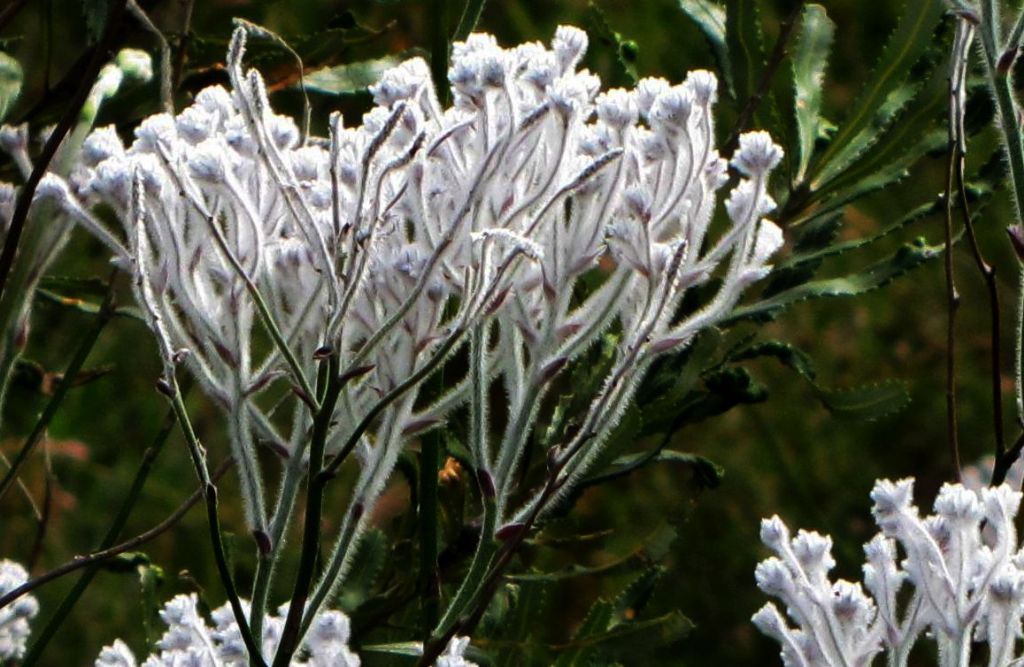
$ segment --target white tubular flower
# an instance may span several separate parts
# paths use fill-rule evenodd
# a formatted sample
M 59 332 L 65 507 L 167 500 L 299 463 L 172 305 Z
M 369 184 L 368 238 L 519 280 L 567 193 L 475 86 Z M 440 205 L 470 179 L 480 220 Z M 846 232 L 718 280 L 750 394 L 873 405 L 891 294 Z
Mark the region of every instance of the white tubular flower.
M 471 662 L 463 656 L 470 643 L 470 638 L 455 636 L 449 642 L 443 654 L 438 657 L 435 663 L 435 667 L 477 667 L 476 663 Z
M 25 595 L 0 610 L 0 661 L 17 660 L 24 656 L 30 631 L 29 622 L 37 615 L 39 608 L 36 598 L 31 595 Z M 0 560 L 0 595 L 5 594 L 25 583 L 28 579 L 28 572 L 19 564 L 10 560 Z
M 226 604 L 213 611 L 211 615 L 214 624 L 212 628 L 199 613 L 197 594 L 176 596 L 166 603 L 159 615 L 168 628 L 156 645 L 157 650 L 141 663 L 146 667 L 180 667 L 184 665 L 201 665 L 205 667 L 241 667 L 249 664 L 249 656 L 230 606 Z M 360 667 L 360 658 L 347 647 L 350 636 L 349 619 L 341 611 L 329 610 L 320 613 L 314 618 L 310 632 L 304 641 L 302 656 L 291 661 L 289 667 Z M 134 654 L 122 640 L 118 639 L 113 644 L 102 649 L 95 663 L 95 667 L 135 667 L 138 663 Z M 268 616 L 264 625 L 261 649 L 264 656 L 273 656 L 276 651 L 287 610 L 286 606 L 279 609 L 277 615 Z M 248 613 L 248 603 L 243 600 L 243 607 Z
M 783 150 L 772 139 L 768 133 L 761 131 L 743 133 L 739 138 L 739 148 L 733 159 L 733 165 L 744 175 L 749 177 L 760 176 L 775 168 L 783 158 Z
M 950 665 L 969 665 L 972 643 L 988 643 L 989 665 L 1008 665 L 1024 656 L 1015 652 L 1024 613 L 1024 565 L 1012 526 L 1022 495 L 1006 486 L 975 492 L 959 484 L 944 484 L 934 504 L 936 514 L 922 519 L 912 501 L 913 479 L 897 481 L 879 480 L 871 493 L 875 518 L 882 532 L 865 545 L 864 591 L 859 583 L 827 580 L 829 538 L 803 531 L 787 544 L 783 524 L 775 517 L 762 523 L 762 541 L 780 557 L 763 560 L 754 572 L 759 589 L 785 603 L 789 615 L 799 628 L 791 629 L 770 604 L 751 619 L 760 630 L 780 642 L 784 664 L 869 665 L 876 654 L 885 651 L 890 665 L 906 665 L 911 649 L 923 632 L 939 644 L 939 655 L 951 657 Z M 914 588 L 909 597 L 899 592 L 908 581 Z M 898 562 L 897 544 L 905 559 Z M 983 519 L 994 526 L 985 531 Z

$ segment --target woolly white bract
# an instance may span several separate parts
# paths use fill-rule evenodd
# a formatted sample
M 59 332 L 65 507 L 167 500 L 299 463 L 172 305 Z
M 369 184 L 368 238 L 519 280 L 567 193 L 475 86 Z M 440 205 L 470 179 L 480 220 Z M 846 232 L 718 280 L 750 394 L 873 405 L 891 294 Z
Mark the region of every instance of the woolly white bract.
M 988 665 L 1003 667 L 1015 658 L 1015 644 L 1021 633 L 1021 617 L 1024 612 L 1024 549 L 1018 549 L 1014 522 L 1023 495 L 1006 485 L 974 491 L 959 484 L 945 484 L 936 498 L 933 515 L 921 518 L 912 502 L 913 479 L 878 481 L 872 491 L 873 513 L 881 532 L 865 546 L 864 585 L 841 580 L 831 583 L 827 573 L 836 564 L 831 555 L 832 538 L 801 530 L 794 539 L 778 516 L 762 521 L 761 540 L 777 555 L 758 564 L 755 577 L 761 590 L 780 599 L 798 628 L 791 628 L 773 603 L 766 604 L 752 619 L 761 631 L 781 642 L 783 664 L 796 666 L 867 665 L 883 650 L 889 665 L 906 665 L 912 647 L 924 631 L 938 642 L 941 666 L 969 666 L 973 641 L 988 643 Z M 900 592 L 908 582 L 914 590 Z M 904 558 L 898 561 L 897 544 Z
M 29 622 L 38 612 L 38 602 L 34 596 L 24 595 L 14 602 L 0 609 L 0 662 L 22 658 L 24 654 L 30 632 Z M 19 564 L 10 560 L 0 560 L 0 595 L 3 595 L 20 586 L 28 580 L 28 572 Z
M 350 555 L 408 439 L 443 422 L 455 408 L 469 403 L 472 420 L 469 448 L 483 492 L 495 498 L 494 532 L 532 509 L 511 507 L 521 455 L 546 392 L 561 369 L 615 327 L 616 358 L 573 438 L 548 454 L 560 469 L 556 494 L 564 494 L 588 470 L 654 358 L 686 348 L 696 334 L 726 318 L 748 285 L 766 275 L 770 256 L 782 245 L 782 230 L 762 217 L 773 209 L 766 182 L 783 153 L 764 132 L 742 135 L 733 163 L 742 177 L 725 202 L 731 225 L 710 234 L 717 190 L 727 181 L 727 164 L 713 146 L 717 78 L 707 71 L 692 72 L 681 86 L 646 78 L 633 89 L 601 92 L 598 77 L 576 68 L 588 44 L 585 32 L 561 26 L 548 48 L 536 42 L 502 50 L 490 35 L 475 34 L 453 46 L 450 76 L 455 103 L 441 109 L 425 61 L 415 58 L 388 72 L 371 88 L 377 106 L 353 127 L 334 114 L 328 138 L 306 136 L 291 118 L 273 114 L 260 73 L 242 69 L 246 31 L 236 30 L 227 59 L 232 89 L 207 88 L 179 115 L 158 114 L 143 121 L 127 149 L 112 127 L 99 129 L 84 143 L 82 164 L 67 181 L 48 176 L 38 190 L 110 249 L 117 264 L 133 274 L 137 299 L 158 342 L 167 373 L 184 364 L 227 417 L 250 527 L 279 549 L 307 459 L 311 414 L 302 400 L 269 414 L 289 384 L 308 401 L 320 359 L 333 356 L 345 381 L 327 443 L 328 457 L 352 441 L 360 473 L 326 572 L 311 601 L 313 614 L 343 579 Z M 419 384 L 468 342 L 470 370 L 465 378 L 446 377 L 448 391 L 431 404 L 417 403 Z M 271 509 L 257 465 L 256 442 L 265 443 L 285 461 L 281 489 Z M 510 411 L 503 428 L 492 428 L 487 415 L 487 392 L 499 382 L 506 391 Z M 697 309 L 680 309 L 686 292 L 718 276 L 718 287 Z M 124 227 L 115 233 L 90 211 L 100 202 L 112 208 Z
M 230 607 L 226 604 L 212 612 L 213 627 L 209 626 L 198 610 L 198 597 L 194 594 L 177 596 L 166 603 L 159 615 L 168 628 L 157 644 L 158 651 L 144 661 L 141 667 L 177 667 L 182 664 L 205 667 L 241 667 L 251 663 Z M 291 661 L 292 667 L 360 667 L 360 657 L 349 649 L 350 626 L 348 617 L 339 610 L 322 611 L 315 619 L 305 640 L 303 658 Z M 117 640 L 111 645 L 103 648 L 94 667 L 134 667 L 138 664 L 134 654 L 123 641 Z M 275 655 L 287 608 L 278 609 L 279 615 L 267 616 L 262 638 L 263 655 Z M 442 658 L 437 661 L 438 667 L 476 667 L 475 663 L 466 660 L 463 655 L 469 643 L 469 638 L 453 638 Z

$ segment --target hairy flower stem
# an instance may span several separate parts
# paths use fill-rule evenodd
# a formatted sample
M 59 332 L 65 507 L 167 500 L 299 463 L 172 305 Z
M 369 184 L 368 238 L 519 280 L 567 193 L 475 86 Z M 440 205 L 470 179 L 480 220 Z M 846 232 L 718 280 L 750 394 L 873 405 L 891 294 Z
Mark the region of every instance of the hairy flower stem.
M 111 524 L 96 551 L 104 551 L 114 546 L 139 498 L 143 487 L 157 459 L 176 424 L 175 414 L 172 408 L 152 443 L 145 451 L 129 490 L 125 495 L 117 514 Z M 22 665 L 26 667 L 36 663 L 49 643 L 86 589 L 99 571 L 100 563 L 98 562 L 85 569 L 72 588 L 64 597 L 57 609 L 39 634 L 23 660 Z M 187 394 L 191 386 L 190 384 L 183 389 L 183 393 Z
M 257 667 L 265 667 L 258 643 L 254 640 L 243 609 L 228 565 L 221 532 L 217 507 L 217 488 L 210 475 L 204 449 L 195 433 L 186 409 L 181 391 L 173 372 L 168 372 L 165 381 L 169 386 L 166 392 L 188 446 L 195 470 L 198 475 L 206 504 L 208 525 L 217 569 L 242 637 L 250 656 L 251 663 Z
M 299 644 L 301 622 L 315 573 L 314 568 L 320 542 L 320 523 L 323 506 L 323 496 L 328 479 L 320 474 L 324 467 L 326 443 L 335 406 L 344 383 L 338 372 L 339 363 L 336 355 L 332 354 L 328 361 L 327 382 L 323 397 L 314 419 L 310 443 L 309 472 L 306 511 L 299 568 L 297 574 L 288 612 L 278 649 L 273 662 L 274 667 L 284 667 L 289 664 Z

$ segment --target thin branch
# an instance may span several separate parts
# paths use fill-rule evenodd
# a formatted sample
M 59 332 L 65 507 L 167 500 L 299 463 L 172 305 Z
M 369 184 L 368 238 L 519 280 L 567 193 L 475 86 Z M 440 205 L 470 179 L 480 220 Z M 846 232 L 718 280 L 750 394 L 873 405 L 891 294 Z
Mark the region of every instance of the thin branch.
M 961 465 L 959 449 L 956 385 L 956 355 L 955 320 L 960 301 L 955 282 L 953 259 L 953 194 L 955 165 L 957 154 L 956 141 L 951 128 L 950 135 L 944 207 L 945 208 L 944 225 L 945 246 L 944 261 L 947 302 L 946 355 L 946 389 L 947 437 L 952 463 L 954 467 L 954 479 L 960 479 Z
M 780 30 L 772 51 L 763 70 L 756 90 L 747 100 L 739 115 L 732 131 L 725 145 L 724 154 L 732 153 L 737 144 L 739 136 L 749 125 L 762 100 L 766 96 L 777 71 L 788 52 L 787 49 L 801 12 L 804 6 L 804 0 L 795 2 L 790 12 L 780 25 Z
M 195 0 L 188 0 L 185 4 L 183 23 L 180 36 L 177 43 L 172 76 L 172 91 L 177 91 L 180 87 L 184 71 L 185 64 L 187 60 L 187 49 L 190 36 L 192 18 Z
M 126 0 L 111 2 L 105 27 L 99 41 L 93 48 L 92 54 L 79 86 L 71 102 L 45 144 L 36 161 L 34 169 L 18 194 L 16 204 L 0 256 L 0 295 L 3 294 L 32 202 L 35 191 L 65 137 L 77 121 L 95 80 L 113 47 L 116 34 L 125 10 Z
M 116 546 L 81 557 L 72 560 L 24 583 L 0 597 L 0 610 L 29 592 L 51 581 L 88 566 L 101 564 L 125 552 L 133 550 L 163 534 L 176 525 L 188 512 L 195 505 L 203 498 L 203 486 L 194 491 L 184 503 L 163 521 L 152 528 Z M 219 479 L 229 468 L 233 458 L 230 457 L 221 463 L 211 476 L 211 479 Z
M 165 37 L 158 27 L 154 24 L 146 13 L 138 4 L 136 0 L 128 0 L 127 8 L 130 12 L 142 26 L 156 38 L 160 54 L 160 98 L 162 110 L 167 113 L 173 114 L 174 110 L 172 84 L 171 59 L 171 49 Z
M 0 13 L 0 31 L 3 31 L 7 26 L 24 7 L 28 4 L 28 0 L 12 0 Z
M 145 451 L 129 490 L 122 500 L 119 510 L 96 551 L 103 551 L 113 547 L 137 502 L 143 487 L 158 456 L 176 424 L 174 412 L 170 410 L 155 438 Z M 71 590 L 67 593 L 30 648 L 23 662 L 23 667 L 29 667 L 37 662 L 51 639 L 55 636 L 61 625 L 98 572 L 100 563 L 93 563 L 77 580 Z M 190 388 L 186 387 L 183 391 L 187 393 Z
M 92 327 L 87 331 L 73 357 L 69 363 L 58 385 L 22 447 L 11 462 L 10 466 L 0 483 L 0 500 L 18 476 L 19 471 L 42 438 L 69 390 L 73 386 L 77 376 L 92 350 L 101 332 L 113 317 L 116 310 L 114 303 L 115 290 L 114 285 L 116 270 L 111 276 L 107 294 Z

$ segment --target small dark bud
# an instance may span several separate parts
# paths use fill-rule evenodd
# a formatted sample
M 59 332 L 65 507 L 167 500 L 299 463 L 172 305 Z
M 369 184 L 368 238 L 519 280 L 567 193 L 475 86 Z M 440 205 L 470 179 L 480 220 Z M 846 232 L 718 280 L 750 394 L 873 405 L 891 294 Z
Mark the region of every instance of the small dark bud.
M 527 526 L 521 522 L 512 522 L 501 527 L 496 531 L 495 536 L 500 542 L 505 542 L 518 536 Z
M 968 7 L 959 7 L 953 11 L 953 14 L 963 19 L 976 26 L 981 23 L 981 19 L 976 11 Z
M 172 362 L 176 365 L 181 364 L 190 354 L 190 350 L 186 348 L 182 348 L 175 351 L 172 356 Z
M 1006 74 L 1010 71 L 1018 53 L 1019 47 L 1015 46 L 1006 49 L 1000 56 L 996 65 L 996 70 L 1001 74 Z
M 164 395 L 170 398 L 174 398 L 175 392 L 173 386 L 164 378 L 159 378 L 156 383 L 156 387 L 159 392 Z
M 1013 225 L 1006 228 L 1010 239 L 1011 243 L 1019 261 L 1024 262 L 1024 229 L 1019 225 Z
M 310 409 L 315 411 L 317 408 L 316 404 L 311 397 L 306 394 L 299 386 L 292 385 L 292 390 L 295 395 L 307 405 Z
M 375 368 L 375 364 L 368 364 L 354 368 L 344 373 L 339 377 L 339 381 L 342 385 L 347 384 L 348 381 L 359 377 L 371 371 Z
M 334 353 L 333 348 L 329 345 L 323 345 L 315 350 L 313 357 L 316 360 L 324 360 L 330 358 Z
M 357 502 L 352 505 L 351 511 L 352 517 L 354 521 L 358 521 L 361 517 L 364 511 L 364 506 L 362 502 Z
M 403 436 L 411 436 L 425 431 L 437 424 L 440 420 L 436 418 L 424 418 L 409 422 L 403 426 L 402 433 Z
M 267 533 L 261 530 L 254 530 L 253 535 L 260 554 L 264 556 L 271 554 L 272 546 L 271 539 Z
M 487 500 L 493 500 L 496 496 L 496 489 L 490 473 L 485 470 L 479 470 L 477 474 L 478 482 L 483 498 Z

